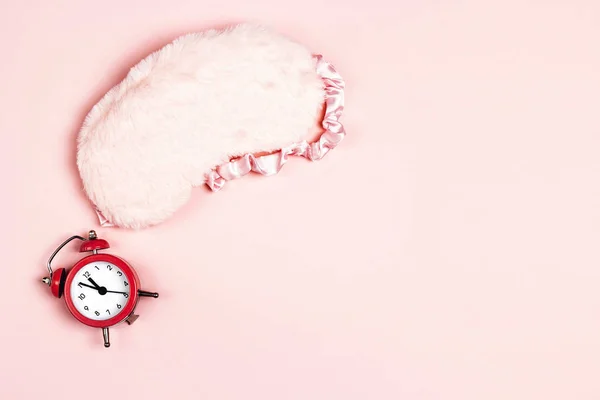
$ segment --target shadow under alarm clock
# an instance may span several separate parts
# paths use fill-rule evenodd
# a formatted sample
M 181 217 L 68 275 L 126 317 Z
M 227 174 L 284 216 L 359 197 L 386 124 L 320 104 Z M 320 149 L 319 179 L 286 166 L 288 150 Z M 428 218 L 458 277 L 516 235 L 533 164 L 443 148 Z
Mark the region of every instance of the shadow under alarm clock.
M 124 321 L 130 325 L 139 317 L 134 312 L 140 297 L 149 297 L 158 298 L 159 294 L 155 292 L 148 292 L 140 289 L 140 281 L 136 272 L 131 265 L 124 260 L 113 255 L 99 252 L 110 247 L 108 242 L 97 237 L 96 232 L 92 230 L 89 234 L 88 239 L 75 235 L 64 241 L 53 253 L 49 259 L 47 265 L 50 276 L 41 280 L 50 287 L 52 295 L 58 298 L 64 297 L 66 305 L 72 316 L 82 323 L 89 326 L 102 329 L 105 347 L 110 347 L 109 334 L 109 327 L 116 325 Z M 69 270 L 62 268 L 53 271 L 51 265 L 54 258 L 65 245 L 77 239 L 82 241 L 79 251 L 93 253 L 78 261 Z

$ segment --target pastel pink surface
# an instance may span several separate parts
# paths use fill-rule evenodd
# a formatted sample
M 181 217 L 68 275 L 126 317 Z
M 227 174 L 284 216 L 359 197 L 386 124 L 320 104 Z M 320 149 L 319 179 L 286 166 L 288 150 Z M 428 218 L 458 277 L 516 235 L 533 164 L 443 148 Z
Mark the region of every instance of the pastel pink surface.
M 596 399 L 600 397 L 600 295 L 600 253 L 599 124 L 600 94 L 600 5 L 594 1 L 488 1 L 362 2 L 190 1 L 31 1 L 3 1 L 1 14 L 0 117 L 2 256 L 0 292 L 0 399 L 106 399 L 108 395 L 156 399 L 516 399 Z M 294 159 L 276 177 L 249 177 L 232 182 L 216 194 L 198 188 L 184 210 L 163 225 L 140 232 L 98 228 L 96 216 L 82 192 L 75 165 L 75 135 L 88 109 L 141 58 L 184 32 L 249 19 L 271 25 L 324 55 L 347 81 L 344 121 L 348 136 L 337 149 L 317 164 Z M 133 263 L 140 275 L 142 287 L 160 292 L 160 299 L 142 299 L 136 324 L 111 329 L 111 349 L 104 349 L 100 332 L 77 323 L 40 282 L 48 255 L 67 235 L 84 233 L 92 228 L 111 243 L 111 252 Z M 80 255 L 71 246 L 56 265 L 69 267 Z

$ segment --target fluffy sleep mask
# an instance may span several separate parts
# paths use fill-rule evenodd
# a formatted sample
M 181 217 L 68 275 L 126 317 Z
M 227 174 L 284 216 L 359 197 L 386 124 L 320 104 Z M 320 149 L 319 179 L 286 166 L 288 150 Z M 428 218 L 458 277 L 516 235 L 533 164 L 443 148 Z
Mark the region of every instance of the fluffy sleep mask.
M 182 36 L 134 66 L 123 81 L 113 88 L 95 105 L 87 116 L 78 137 L 77 163 L 86 194 L 94 205 L 103 226 L 116 226 L 139 229 L 160 223 L 169 217 L 188 201 L 193 187 L 206 184 L 213 191 L 219 190 L 227 181 L 244 176 L 252 171 L 264 175 L 276 174 L 292 155 L 318 161 L 344 138 L 345 132 L 338 120 L 343 109 L 343 80 L 331 65 L 296 42 L 258 26 L 243 24 L 220 31 L 214 30 Z M 305 139 L 324 111 L 320 138 L 309 144 Z

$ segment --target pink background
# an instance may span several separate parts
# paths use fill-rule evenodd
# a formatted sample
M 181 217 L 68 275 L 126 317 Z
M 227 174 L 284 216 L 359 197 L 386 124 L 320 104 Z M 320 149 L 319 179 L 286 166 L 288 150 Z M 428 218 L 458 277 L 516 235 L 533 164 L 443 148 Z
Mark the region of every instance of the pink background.
M 1 2 L 0 118 L 1 164 L 0 399 L 105 399 L 109 396 L 146 399 L 378 399 L 529 399 L 600 399 L 600 157 L 600 4 L 596 1 L 390 1 L 229 1 L 17 0 Z M 142 232 L 100 229 L 82 191 L 74 163 L 76 132 L 89 108 L 142 57 L 184 32 L 248 19 L 271 25 L 326 56 L 348 81 L 345 119 L 349 137 L 319 164 L 295 159 L 276 178 L 243 178 L 215 195 L 198 188 L 190 204 L 168 223 Z M 104 350 L 99 331 L 78 324 L 40 282 L 48 255 L 65 237 L 95 229 L 113 244 L 113 251 L 136 265 L 145 288 L 161 292 L 161 299 L 141 301 L 137 323 L 111 329 L 112 348 Z M 70 246 L 57 263 L 67 266 L 79 256 Z

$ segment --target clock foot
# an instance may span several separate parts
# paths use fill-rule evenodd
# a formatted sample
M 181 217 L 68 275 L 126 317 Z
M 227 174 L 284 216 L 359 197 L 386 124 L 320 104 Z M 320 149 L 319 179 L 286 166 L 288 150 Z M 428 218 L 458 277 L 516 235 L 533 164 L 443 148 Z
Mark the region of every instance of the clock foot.
M 151 292 L 140 290 L 138 290 L 138 295 L 141 297 L 149 297 L 158 298 L 159 296 L 160 295 L 156 292 Z
M 126 320 L 125 320 L 129 326 L 130 325 L 133 324 L 139 317 L 139 315 L 133 314 L 134 313 L 130 314 Z
M 102 330 L 104 341 L 104 347 L 108 348 L 109 346 L 110 348 L 109 335 L 109 329 L 107 328 L 102 328 Z

